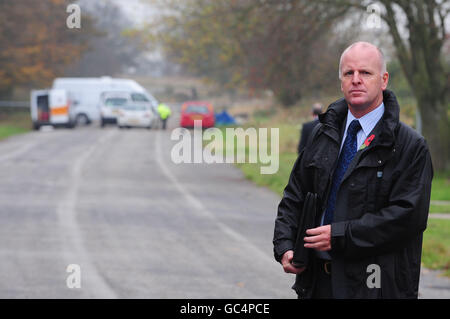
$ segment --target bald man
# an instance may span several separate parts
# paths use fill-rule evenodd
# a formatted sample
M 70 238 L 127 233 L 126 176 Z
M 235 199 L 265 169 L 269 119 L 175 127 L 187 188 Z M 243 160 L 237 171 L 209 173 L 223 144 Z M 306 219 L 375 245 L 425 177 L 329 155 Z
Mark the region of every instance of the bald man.
M 331 104 L 325 113 L 319 115 L 319 122 L 295 163 L 278 209 L 273 238 L 275 260 L 280 262 L 285 272 L 297 275 L 293 289 L 300 298 L 417 298 L 419 282 L 423 232 L 426 228 L 433 172 L 430 155 L 425 139 L 411 128 L 399 121 L 399 106 L 394 93 L 386 89 L 389 78 L 383 53 L 375 46 L 366 42 L 358 42 L 351 45 L 342 53 L 339 64 L 339 74 L 343 98 Z M 317 194 L 316 211 L 303 210 L 307 193 Z M 303 225 L 298 224 L 298 220 L 306 220 L 304 213 L 315 217 L 315 226 L 299 234 Z M 309 256 L 306 264 L 291 263 L 302 250 Z

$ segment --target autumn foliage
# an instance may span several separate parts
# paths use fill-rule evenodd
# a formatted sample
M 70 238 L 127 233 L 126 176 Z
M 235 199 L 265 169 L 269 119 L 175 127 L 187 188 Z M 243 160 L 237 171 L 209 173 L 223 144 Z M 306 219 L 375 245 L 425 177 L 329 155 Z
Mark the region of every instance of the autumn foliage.
M 33 0 L 0 0 L 0 98 L 8 98 L 15 86 L 38 87 L 44 87 L 49 85 L 53 78 L 61 74 L 66 66 L 79 58 L 82 53 L 87 47 L 85 38 L 79 29 L 69 29 L 65 23 L 69 14 L 65 11 L 70 1 L 58 0 L 37 1 Z

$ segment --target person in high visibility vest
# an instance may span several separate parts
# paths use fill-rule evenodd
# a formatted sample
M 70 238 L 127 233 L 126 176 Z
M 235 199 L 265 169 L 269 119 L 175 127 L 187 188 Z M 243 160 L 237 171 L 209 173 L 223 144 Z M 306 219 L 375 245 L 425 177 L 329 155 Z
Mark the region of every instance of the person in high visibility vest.
M 166 125 L 167 121 L 171 114 L 171 112 L 170 108 L 163 103 L 160 103 L 157 109 L 161 119 L 162 123 L 162 129 L 166 130 Z

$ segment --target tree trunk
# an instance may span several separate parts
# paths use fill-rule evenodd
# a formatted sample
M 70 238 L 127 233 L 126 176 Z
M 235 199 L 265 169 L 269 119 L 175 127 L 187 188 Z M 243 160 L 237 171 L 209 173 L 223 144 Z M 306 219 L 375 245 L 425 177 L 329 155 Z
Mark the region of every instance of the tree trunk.
M 442 171 L 450 168 L 450 162 L 449 158 L 450 154 L 450 128 L 447 115 L 447 106 L 439 101 L 427 99 L 426 97 L 419 97 L 418 100 L 420 112 L 422 119 L 423 136 L 424 136 L 429 146 L 431 154 L 433 165 L 435 171 Z
M 442 58 L 442 49 L 446 34 L 445 25 L 436 20 L 437 15 L 443 21 L 444 13 L 442 7 L 438 5 L 437 1 L 403 1 L 381 0 L 386 9 L 386 13 L 383 17 L 389 27 L 396 48 L 396 52 L 403 69 L 404 73 L 417 100 L 422 120 L 423 134 L 427 141 L 431 152 L 434 169 L 441 171 L 449 168 L 450 143 L 450 132 L 448 114 L 448 88 L 447 80 L 448 74 L 445 69 Z M 402 38 L 397 23 L 394 4 L 400 7 L 406 15 L 409 36 L 407 40 Z

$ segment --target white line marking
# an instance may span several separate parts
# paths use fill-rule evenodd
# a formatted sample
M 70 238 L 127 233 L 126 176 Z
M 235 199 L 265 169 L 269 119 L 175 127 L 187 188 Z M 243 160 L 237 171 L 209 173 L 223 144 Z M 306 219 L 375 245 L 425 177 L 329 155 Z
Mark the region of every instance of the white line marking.
M 113 136 L 114 131 L 110 131 L 107 135 L 102 136 L 97 142 L 89 147 L 74 163 L 70 173 L 69 188 L 65 197 L 58 206 L 57 211 L 60 224 L 64 240 L 65 253 L 68 264 L 74 263 L 81 265 L 81 277 L 82 285 L 81 292 L 86 291 L 87 286 L 89 290 L 88 293 L 92 294 L 100 298 L 111 299 L 117 298 L 116 294 L 99 273 L 96 267 L 92 262 L 83 240 L 83 236 L 78 223 L 77 218 L 76 204 L 77 204 L 79 186 L 82 179 L 82 170 L 83 166 L 89 157 L 94 153 L 98 146 L 104 143 Z

